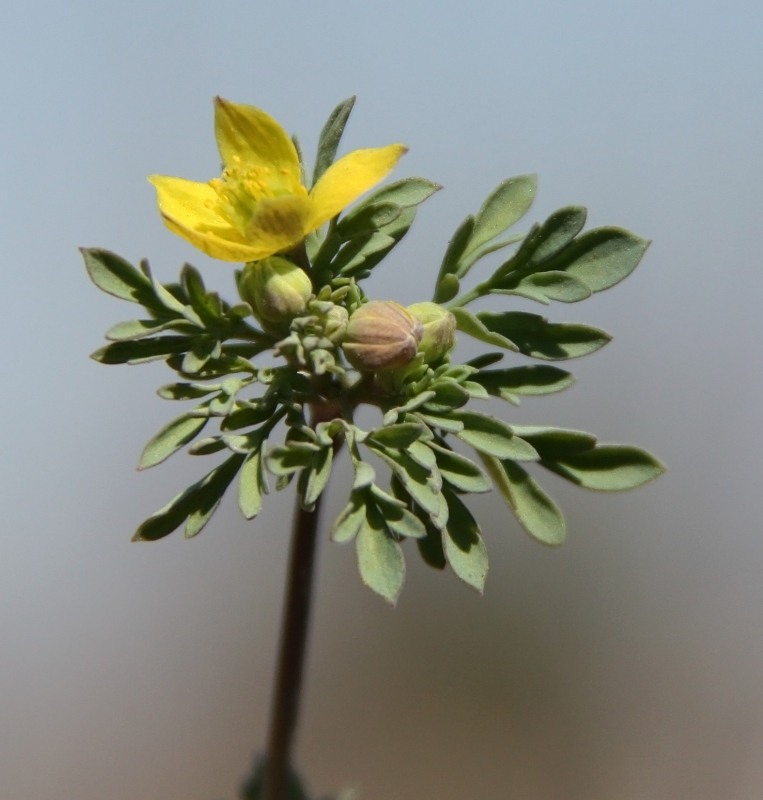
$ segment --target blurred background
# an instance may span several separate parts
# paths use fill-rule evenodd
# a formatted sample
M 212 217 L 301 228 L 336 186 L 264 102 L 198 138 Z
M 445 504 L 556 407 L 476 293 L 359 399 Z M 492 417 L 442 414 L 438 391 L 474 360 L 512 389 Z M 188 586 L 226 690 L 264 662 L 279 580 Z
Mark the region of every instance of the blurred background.
M 763 786 L 763 547 L 760 522 L 763 268 L 761 262 L 763 99 L 763 5 L 752 0 L 526 2 L 345 2 L 138 0 L 128 4 L 31 0 L 5 8 L 0 36 L 2 222 L 5 297 L 0 608 L 0 796 L 18 800 L 231 800 L 264 741 L 293 497 L 271 495 L 256 523 L 245 523 L 231 497 L 202 535 L 190 543 L 177 534 L 152 546 L 129 543 L 136 525 L 211 465 L 182 455 L 148 474 L 134 472 L 141 446 L 180 409 L 153 394 L 173 376 L 164 366 L 103 367 L 88 359 L 107 328 L 133 311 L 89 284 L 76 247 L 105 246 L 134 261 L 148 255 L 161 278 L 171 280 L 185 259 L 201 267 L 209 284 L 232 294 L 231 270 L 207 260 L 162 227 L 146 175 L 155 172 L 203 180 L 218 173 L 210 103 L 215 94 L 258 105 L 299 135 L 309 158 L 326 115 L 341 98 L 359 95 L 342 151 L 403 141 L 411 148 L 394 176 L 423 175 L 446 186 L 424 206 L 409 236 L 373 279 L 374 294 L 407 303 L 428 298 L 447 239 L 505 176 L 537 171 L 541 183 L 532 221 L 568 203 L 587 205 L 592 225 L 619 224 L 655 241 L 640 268 L 622 285 L 583 304 L 543 309 L 555 320 L 582 320 L 615 334 L 606 350 L 570 365 L 579 382 L 564 394 L 499 409 L 508 420 L 593 430 L 604 441 L 638 443 L 668 463 L 669 475 L 632 494 L 597 495 L 543 478 L 569 519 L 569 542 L 559 550 L 548 550 L 527 539 L 496 497 L 481 498 L 477 508 L 492 559 L 486 594 L 481 598 L 452 576 L 424 568 L 411 547 L 407 585 L 395 611 L 363 587 L 356 573 L 353 549 L 323 541 L 298 762 L 315 794 L 353 785 L 363 800 L 505 800 L 638 800 L 642 798 L 758 800 Z M 344 506 L 346 489 L 335 484 L 326 508 L 327 521 Z

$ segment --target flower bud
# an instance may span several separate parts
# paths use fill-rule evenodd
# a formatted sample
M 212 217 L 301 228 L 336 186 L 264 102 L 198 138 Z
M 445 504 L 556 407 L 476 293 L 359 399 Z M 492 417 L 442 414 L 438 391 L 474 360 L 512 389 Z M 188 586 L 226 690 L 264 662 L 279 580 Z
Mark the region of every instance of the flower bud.
M 334 344 L 340 343 L 344 336 L 348 325 L 348 314 L 346 309 L 342 306 L 334 305 L 325 315 L 323 321 L 323 334 Z
M 410 363 L 416 355 L 422 334 L 422 325 L 404 306 L 392 301 L 370 301 L 360 307 L 350 316 L 342 347 L 347 358 L 358 370 L 370 372 L 397 369 Z
M 419 352 L 423 354 L 426 363 L 432 363 L 438 361 L 452 350 L 455 344 L 456 319 L 452 313 L 435 302 L 420 302 L 407 307 L 408 311 L 422 324 L 423 334 L 419 346 Z
M 255 316 L 267 330 L 280 332 L 287 328 L 291 320 L 303 312 L 313 292 L 311 280 L 303 270 L 284 258 L 274 256 L 263 260 L 247 264 L 240 278 L 239 289 L 242 298 L 252 306 Z

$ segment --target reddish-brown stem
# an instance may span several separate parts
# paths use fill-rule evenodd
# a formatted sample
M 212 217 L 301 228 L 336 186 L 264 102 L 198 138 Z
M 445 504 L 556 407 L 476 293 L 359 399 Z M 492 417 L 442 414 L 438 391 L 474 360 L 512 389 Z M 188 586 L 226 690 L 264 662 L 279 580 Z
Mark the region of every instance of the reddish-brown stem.
M 305 657 L 316 549 L 316 537 L 320 500 L 312 511 L 306 511 L 297 503 L 287 578 L 286 596 L 277 668 L 265 767 L 263 800 L 286 800 L 292 759 L 291 752 L 297 723 Z

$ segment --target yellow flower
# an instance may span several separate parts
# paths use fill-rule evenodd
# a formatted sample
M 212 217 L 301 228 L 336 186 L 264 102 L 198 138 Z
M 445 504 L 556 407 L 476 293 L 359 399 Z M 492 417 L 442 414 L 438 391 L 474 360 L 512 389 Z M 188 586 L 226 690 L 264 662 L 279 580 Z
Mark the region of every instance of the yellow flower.
M 222 176 L 205 183 L 158 175 L 149 176 L 149 180 L 156 188 L 160 212 L 167 227 L 213 258 L 238 262 L 256 261 L 293 248 L 309 234 L 328 221 L 386 176 L 407 149 L 399 144 L 379 148 L 357 150 L 341 158 L 328 168 L 310 191 L 302 184 L 299 158 L 292 140 L 277 122 L 257 107 L 235 104 L 218 97 L 215 101 L 215 133 L 223 165 Z

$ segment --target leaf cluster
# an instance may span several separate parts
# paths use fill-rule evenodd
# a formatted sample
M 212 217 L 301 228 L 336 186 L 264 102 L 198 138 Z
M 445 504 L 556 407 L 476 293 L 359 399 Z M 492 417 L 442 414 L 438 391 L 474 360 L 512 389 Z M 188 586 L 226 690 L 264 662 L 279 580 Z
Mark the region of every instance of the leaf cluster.
M 459 331 L 497 349 L 462 364 L 451 363 L 448 353 L 428 363 L 421 352 L 408 366 L 394 371 L 358 374 L 347 366 L 335 328 L 328 327 L 337 305 L 345 319 L 366 299 L 360 284 L 409 231 L 419 205 L 440 187 L 424 178 L 411 178 L 384 186 L 308 238 L 299 262 L 310 274 L 315 294 L 283 339 L 259 329 L 246 302 L 230 305 L 206 288 L 197 269 L 185 264 L 177 283 L 162 285 L 144 262 L 137 268 L 104 249 L 83 250 L 87 272 L 101 290 L 145 309 L 138 319 L 117 324 L 105 334 L 109 342 L 92 356 L 103 364 L 134 364 L 162 358 L 180 379 L 159 389 L 161 398 L 193 404 L 153 436 L 141 454 L 139 468 L 153 467 L 187 446 L 191 455 L 219 455 L 218 464 L 149 518 L 136 530 L 135 539 L 155 541 L 182 527 L 187 537 L 200 533 L 235 479 L 240 510 L 248 520 L 258 516 L 272 481 L 279 490 L 294 483 L 301 507 L 314 509 L 327 487 L 339 449 L 347 449 L 354 474 L 346 503 L 330 531 L 334 542 L 354 542 L 362 581 L 393 604 L 405 580 L 405 542 L 412 539 L 424 560 L 437 569 L 448 567 L 466 584 L 482 592 L 489 565 L 481 528 L 469 508 L 469 495 L 497 490 L 523 529 L 543 545 L 560 545 L 566 536 L 564 516 L 533 475 L 543 469 L 584 488 L 608 492 L 632 489 L 658 476 L 664 468 L 653 456 L 631 445 L 602 444 L 590 433 L 558 427 L 512 425 L 474 407 L 493 397 L 516 405 L 524 398 L 560 392 L 573 384 L 572 374 L 547 362 L 496 367 L 507 352 L 542 362 L 566 360 L 595 352 L 611 339 L 603 330 L 576 323 L 557 323 L 526 311 L 473 312 L 465 306 L 488 295 L 510 295 L 543 303 L 580 301 L 621 281 L 636 267 L 648 243 L 620 228 L 600 228 L 583 233 L 586 211 L 578 206 L 561 209 L 523 235 L 504 234 L 529 211 L 537 189 L 534 176 L 524 175 L 501 182 L 477 212 L 464 220 L 447 247 L 436 283 L 434 300 L 450 308 Z M 320 136 L 313 181 L 334 161 L 353 99 L 336 107 Z M 482 258 L 517 245 L 487 279 L 459 295 L 463 279 Z M 383 419 L 377 427 L 363 430 L 354 420 L 358 406 L 377 405 Z M 267 351 L 276 366 L 258 366 L 253 359 Z

